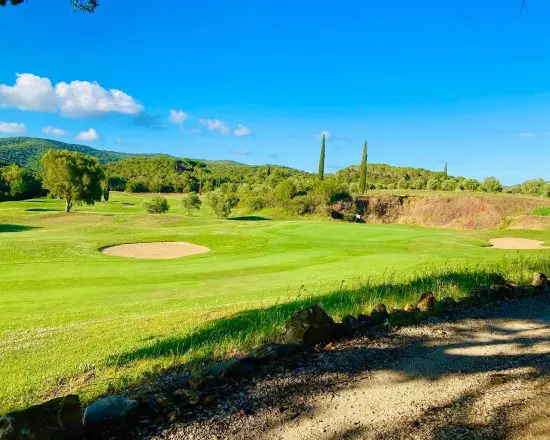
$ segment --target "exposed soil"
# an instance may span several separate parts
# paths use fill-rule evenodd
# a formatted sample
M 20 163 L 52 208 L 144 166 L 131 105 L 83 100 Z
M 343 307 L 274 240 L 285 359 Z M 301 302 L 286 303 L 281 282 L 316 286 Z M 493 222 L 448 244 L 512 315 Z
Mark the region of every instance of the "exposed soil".
M 365 337 L 331 344 L 325 348 L 303 355 L 261 378 L 237 387 L 215 405 L 188 415 L 185 421 L 174 423 L 151 437 L 157 439 L 312 439 L 550 439 L 550 295 L 533 298 L 509 301 L 486 308 L 464 310 L 445 319 L 439 317 L 421 325 L 401 328 L 373 339 Z
M 492 245 L 492 247 L 500 249 L 548 249 L 548 247 L 544 246 L 542 241 L 540 241 L 522 238 L 513 238 L 509 237 L 507 238 L 496 238 L 489 240 Z
M 154 242 L 152 243 L 140 243 L 124 244 L 111 246 L 101 249 L 104 254 L 111 256 L 130 257 L 140 259 L 173 259 L 198 254 L 209 252 L 209 248 L 185 242 Z

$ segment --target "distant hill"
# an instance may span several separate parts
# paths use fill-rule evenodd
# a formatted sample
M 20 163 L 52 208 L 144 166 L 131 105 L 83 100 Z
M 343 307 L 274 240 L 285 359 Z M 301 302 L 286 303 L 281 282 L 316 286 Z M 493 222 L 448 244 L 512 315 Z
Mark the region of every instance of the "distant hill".
M 8 138 L 0 138 L 0 162 L 13 163 L 30 168 L 37 169 L 39 165 L 40 157 L 49 149 L 66 149 L 70 151 L 75 151 L 96 157 L 103 163 L 115 162 L 133 156 L 130 154 L 112 151 L 99 150 L 84 145 L 70 144 L 58 141 L 46 139 L 26 137 L 12 137 Z

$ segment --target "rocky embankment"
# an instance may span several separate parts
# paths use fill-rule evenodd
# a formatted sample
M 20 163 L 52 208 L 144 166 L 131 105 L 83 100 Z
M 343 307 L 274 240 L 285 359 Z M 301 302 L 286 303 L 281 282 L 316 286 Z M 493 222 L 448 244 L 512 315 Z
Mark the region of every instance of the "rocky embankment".
M 0 419 L 0 440 L 34 439 L 169 438 L 312 438 L 371 438 L 364 429 L 377 433 L 378 438 L 414 438 L 437 438 L 430 429 L 446 429 L 456 437 L 439 438 L 502 438 L 503 420 L 491 415 L 486 402 L 478 411 L 479 426 L 456 426 L 454 409 L 469 406 L 461 383 L 445 382 L 447 375 L 463 373 L 460 369 L 474 369 L 469 373 L 486 374 L 494 369 L 494 362 L 504 370 L 515 371 L 527 360 L 530 367 L 541 365 L 547 370 L 548 354 L 538 347 L 541 340 L 548 349 L 548 339 L 526 336 L 514 339 L 514 345 L 529 346 L 533 352 L 526 359 L 505 344 L 507 336 L 514 334 L 514 328 L 487 329 L 480 319 L 469 332 L 458 324 L 440 332 L 439 337 L 445 339 L 452 333 L 456 341 L 439 351 L 436 338 L 430 342 L 431 351 L 419 351 L 428 337 L 417 329 L 434 322 L 458 323 L 457 318 L 481 319 L 484 310 L 506 307 L 522 308 L 518 303 L 544 298 L 543 308 L 548 309 L 549 282 L 545 274 L 535 273 L 531 286 L 519 286 L 506 283 L 478 288 L 457 301 L 449 297 L 437 299 L 428 291 L 417 302 L 402 309 L 388 309 L 381 303 L 368 314 L 346 317 L 337 323 L 320 307 L 313 305 L 297 312 L 287 320 L 283 344 L 264 344 L 248 356 L 206 370 L 196 378 L 181 374 L 164 381 L 162 387 L 132 394 L 106 396 L 83 408 L 77 395 L 61 397 L 25 410 L 8 414 Z M 375 393 L 370 382 L 368 396 L 357 395 L 358 383 L 352 386 L 358 374 L 388 374 L 390 370 L 406 376 L 424 375 L 434 380 L 426 386 L 426 379 L 406 389 L 404 376 L 397 380 L 389 376 L 383 393 Z M 422 409 L 422 416 L 403 417 L 404 412 L 393 411 L 408 398 L 408 407 Z M 492 341 L 495 332 L 502 336 L 503 342 L 494 344 L 497 353 L 487 353 L 489 343 L 483 343 L 484 336 Z M 448 354 L 472 347 L 479 349 L 458 361 Z M 501 374 L 487 379 L 503 387 L 509 379 Z M 524 379 L 532 385 L 541 378 L 539 371 Z M 526 318 L 513 325 L 540 331 L 528 323 Z M 445 406 L 443 396 L 453 394 L 452 407 Z M 517 387 L 506 392 L 506 396 L 516 396 Z M 388 420 L 399 421 L 399 426 L 387 426 Z M 366 419 L 372 420 L 372 426 L 361 426 Z M 536 416 L 541 408 L 530 408 Z M 546 386 L 537 382 L 538 392 Z M 479 388 L 479 383 L 474 381 L 469 386 Z M 329 411 L 334 402 L 339 410 Z M 484 434 L 480 437 L 473 435 L 478 431 Z M 503 315 L 514 315 L 508 309 Z M 507 350 L 511 357 L 503 357 Z M 484 424 L 484 417 L 492 422 Z

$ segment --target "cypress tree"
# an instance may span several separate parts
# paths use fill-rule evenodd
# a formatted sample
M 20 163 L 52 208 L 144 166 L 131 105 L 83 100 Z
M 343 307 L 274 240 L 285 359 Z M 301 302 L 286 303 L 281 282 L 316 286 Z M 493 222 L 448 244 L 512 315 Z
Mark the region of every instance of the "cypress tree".
M 325 134 L 322 135 L 322 140 L 320 156 L 318 174 L 319 180 L 323 180 L 324 179 L 324 175 L 325 155 Z
M 443 174 L 444 179 L 447 180 L 448 178 L 448 165 L 446 161 L 444 169 Z
M 361 195 L 366 193 L 367 179 L 367 170 L 368 148 L 368 143 L 365 141 L 363 149 L 363 153 L 362 158 L 360 170 L 360 191 Z

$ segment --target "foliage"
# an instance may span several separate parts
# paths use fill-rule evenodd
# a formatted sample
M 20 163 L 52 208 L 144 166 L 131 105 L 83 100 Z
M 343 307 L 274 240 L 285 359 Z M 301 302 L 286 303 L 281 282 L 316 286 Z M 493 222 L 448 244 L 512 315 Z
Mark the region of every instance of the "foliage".
M 321 150 L 320 155 L 318 172 L 318 176 L 319 180 L 323 180 L 324 178 L 325 157 L 325 140 L 326 136 L 323 132 L 322 137 Z
M 533 215 L 544 216 L 550 216 L 550 207 L 546 207 L 544 208 L 540 208 L 534 209 L 532 213 Z
M 363 195 L 366 193 L 367 187 L 367 165 L 368 149 L 368 145 L 366 141 L 365 142 L 363 147 L 362 162 L 361 160 L 360 172 L 359 194 Z
M 205 200 L 208 205 L 212 210 L 215 214 L 217 218 L 227 218 L 231 214 L 231 210 L 236 204 L 235 198 L 220 189 L 208 193 Z
M 503 188 L 502 184 L 500 182 L 497 178 L 493 177 L 487 177 L 484 181 L 482 185 L 483 191 L 493 193 L 502 192 Z
M 95 12 L 95 10 L 99 5 L 97 0 L 71 0 L 71 3 L 75 11 L 78 10 L 83 11 L 81 12 L 91 13 Z M 22 4 L 26 0 L 9 0 L 9 2 L 12 6 L 16 6 Z M 8 2 L 8 0 L 0 0 L 0 6 L 4 7 Z
M 62 198 L 66 200 L 65 212 L 68 214 L 75 203 L 85 203 L 89 205 L 93 205 L 97 201 L 101 200 L 102 193 L 101 182 L 104 177 L 104 173 L 99 162 L 96 158 L 83 155 L 77 152 L 71 152 L 67 150 L 58 150 L 50 149 L 42 158 L 41 163 L 43 170 L 43 185 L 49 191 L 52 196 Z
M 167 199 L 162 196 L 158 195 L 151 198 L 151 200 L 144 202 L 144 206 L 147 212 L 151 214 L 164 214 L 168 212 L 170 207 Z
M 201 202 L 200 198 L 196 192 L 192 192 L 185 194 L 182 199 L 182 206 L 186 211 L 189 216 L 191 214 L 193 210 L 199 210 L 201 206 Z
M 0 200 L 19 200 L 36 197 L 42 195 L 42 184 L 38 176 L 30 170 L 20 167 L 16 164 L 12 164 L 4 167 L 0 167 Z

